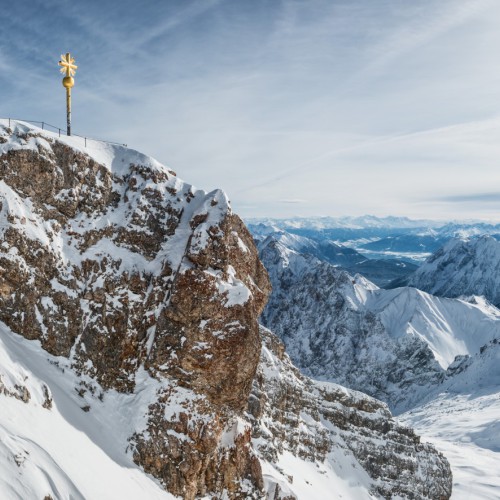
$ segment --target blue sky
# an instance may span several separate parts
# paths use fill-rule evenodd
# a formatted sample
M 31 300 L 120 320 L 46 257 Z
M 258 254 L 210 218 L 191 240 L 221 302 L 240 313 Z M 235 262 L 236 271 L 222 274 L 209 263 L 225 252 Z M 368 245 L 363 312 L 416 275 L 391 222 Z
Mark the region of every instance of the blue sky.
M 57 65 L 60 53 L 72 51 L 79 67 L 73 97 L 73 132 L 122 142 L 151 155 L 176 170 L 181 178 L 207 190 L 220 187 L 227 191 L 236 211 L 244 216 L 259 216 L 392 214 L 441 219 L 482 218 L 500 220 L 500 7 L 499 0 L 300 0 L 109 1 L 21 0 L 2 5 L 2 36 L 0 42 L 0 74 L 1 116 L 39 120 L 65 126 L 65 101 Z

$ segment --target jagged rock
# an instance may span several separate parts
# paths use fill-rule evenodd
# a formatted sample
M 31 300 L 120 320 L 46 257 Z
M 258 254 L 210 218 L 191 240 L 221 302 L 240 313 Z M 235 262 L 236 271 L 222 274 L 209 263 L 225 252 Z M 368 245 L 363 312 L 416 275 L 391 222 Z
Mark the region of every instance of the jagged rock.
M 136 372 L 143 365 L 152 377 L 172 383 L 190 401 L 204 401 L 174 422 L 156 422 L 157 414 L 171 402 L 168 390 L 162 390 L 150 406 L 149 429 L 154 440 L 138 439 L 134 458 L 173 492 L 189 499 L 202 492 L 238 491 L 237 483 L 248 476 L 256 492 L 263 486 L 258 464 L 248 448 L 249 430 L 235 437 L 236 452 L 219 452 L 220 439 L 245 407 L 259 359 L 260 343 L 257 320 L 271 287 L 250 235 L 239 218 L 231 212 L 226 195 L 219 190 L 208 194 L 179 180 L 174 173 L 147 157 L 123 148 L 100 145 L 100 151 L 82 150 L 72 143 L 18 124 L 11 129 L 0 127 L 0 194 L 2 227 L 0 231 L 0 320 L 25 338 L 41 340 L 42 347 L 55 356 L 69 357 L 78 373 L 94 377 L 104 389 L 133 392 Z
M 262 327 L 264 343 L 260 365 L 249 402 L 249 410 L 253 427 L 254 444 L 261 457 L 279 467 L 279 456 L 285 451 L 321 466 L 334 467 L 342 455 L 350 458 L 353 469 L 363 468 L 370 477 L 370 492 L 377 497 L 390 498 L 398 497 L 414 499 L 445 499 L 451 496 L 452 482 L 450 467 L 446 459 L 429 444 L 421 442 L 411 429 L 400 425 L 394 420 L 385 404 L 366 395 L 331 383 L 316 382 L 301 375 L 284 352 L 284 345 L 270 332 Z M 288 477 L 288 487 L 293 488 L 293 478 Z M 331 498 L 335 498 L 335 491 L 331 491 Z
M 131 439 L 135 461 L 143 465 L 145 471 L 160 479 L 169 491 L 179 494 L 186 499 L 192 499 L 215 492 L 225 491 L 228 496 L 235 499 L 260 498 L 264 486 L 260 463 L 250 444 L 250 427 L 247 422 L 227 412 L 221 412 L 221 408 L 210 403 L 207 398 L 200 396 L 195 397 L 178 387 L 170 387 L 161 392 L 157 401 L 150 406 L 147 429 L 134 435 Z M 249 485 L 245 485 L 244 479 L 249 480 Z

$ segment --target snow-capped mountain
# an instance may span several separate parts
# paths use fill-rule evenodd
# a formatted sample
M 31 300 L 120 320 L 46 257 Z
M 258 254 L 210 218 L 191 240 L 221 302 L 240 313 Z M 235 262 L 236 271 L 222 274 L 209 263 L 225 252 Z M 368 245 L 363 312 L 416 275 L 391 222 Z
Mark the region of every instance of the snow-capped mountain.
M 256 235 L 262 237 L 265 233 L 265 237 L 270 236 L 280 242 L 286 247 L 294 250 L 299 253 L 311 255 L 337 266 L 341 266 L 347 268 L 364 262 L 368 259 L 353 249 L 346 247 L 340 246 L 329 240 L 316 241 L 316 240 L 287 232 L 282 230 L 272 231 L 262 231 Z
M 481 300 L 471 301 L 438 298 L 413 288 L 382 290 L 360 276 L 353 277 L 346 272 L 306 255 L 301 255 L 270 236 L 259 245 L 260 256 L 270 275 L 273 291 L 262 316 L 262 321 L 282 338 L 293 361 L 308 375 L 323 380 L 332 380 L 375 396 L 387 402 L 397 413 L 413 406 L 434 386 L 438 385 L 445 378 L 446 370 L 457 356 L 474 354 L 483 345 L 500 336 L 500 311 Z
M 451 240 L 443 247 L 432 255 L 423 265 L 407 278 L 402 280 L 408 285 L 412 286 L 436 295 L 447 297 L 457 297 L 465 295 L 482 295 L 495 305 L 500 305 L 500 242 L 488 234 L 477 238 L 465 239 L 456 238 Z M 397 281 L 394 285 L 399 285 L 402 281 Z
M 388 259 L 370 259 L 351 248 L 343 245 L 338 245 L 328 239 L 315 239 L 291 233 L 271 227 L 260 225 L 252 228 L 252 233 L 256 242 L 261 242 L 269 236 L 282 243 L 282 245 L 299 253 L 313 256 L 321 260 L 343 268 L 354 274 L 360 273 L 380 286 L 384 286 L 397 279 L 402 279 L 416 270 L 417 266 L 404 260 Z
M 336 385 L 314 382 L 297 373 L 274 335 L 260 328 L 257 321 L 271 287 L 249 232 L 230 207 L 226 195 L 218 190 L 207 193 L 180 180 L 176 174 L 151 158 L 121 146 L 58 136 L 23 123 L 0 121 L 0 407 L 0 498 L 172 498 L 283 499 L 324 499 L 326 491 L 349 498 L 396 497 L 449 498 L 451 483 L 448 461 L 431 446 L 422 444 L 412 431 L 395 423 L 384 403 Z
M 259 359 L 260 339 L 257 318 L 270 288 L 267 275 L 259 260 L 252 238 L 241 221 L 231 210 L 226 195 L 218 189 L 208 194 L 180 180 L 175 173 L 151 158 L 125 147 L 92 141 L 85 143 L 78 137 L 61 137 L 21 123 L 0 122 L 0 268 L 0 318 L 7 328 L 31 340 L 39 340 L 41 347 L 53 356 L 62 357 L 83 382 L 74 389 L 90 399 L 83 407 L 92 412 L 92 400 L 107 390 L 144 397 L 134 429 L 127 428 L 127 446 L 120 444 L 138 466 L 155 478 L 169 492 L 192 499 L 201 492 L 258 492 L 262 474 L 250 466 L 256 455 L 249 446 L 250 434 L 224 436 L 243 413 Z M 230 467 L 225 460 L 238 453 L 240 468 Z M 135 391 L 142 387 L 142 374 L 150 390 Z M 226 351 L 232 351 L 230 363 Z

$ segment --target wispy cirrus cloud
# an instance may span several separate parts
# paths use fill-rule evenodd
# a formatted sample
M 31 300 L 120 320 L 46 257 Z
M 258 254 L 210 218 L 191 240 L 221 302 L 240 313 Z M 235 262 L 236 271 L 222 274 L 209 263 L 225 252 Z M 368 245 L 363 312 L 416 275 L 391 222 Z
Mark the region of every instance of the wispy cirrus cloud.
M 248 2 L 173 0 L 167 2 L 36 0 L 29 2 L 21 0 L 3 8 L 7 22 L 0 43 L 1 86 L 3 113 L 64 124 L 64 99 L 56 62 L 61 51 L 73 50 L 79 64 L 73 110 L 75 131 L 128 143 L 168 164 L 187 180 L 205 188 L 224 187 L 241 215 L 327 214 L 396 213 L 426 218 L 444 210 L 457 217 L 475 208 L 473 202 L 436 201 L 443 198 L 491 191 L 491 186 L 499 183 L 500 70 L 496 48 L 500 45 L 500 4 L 494 0 L 424 0 L 420 2 L 392 2 L 388 0 L 325 0 L 268 2 L 264 0 Z M 308 200 L 300 203 L 287 203 L 282 200 Z
M 304 199 L 280 199 L 279 201 L 280 203 L 291 204 L 300 204 L 305 203 L 308 201 Z
M 448 203 L 493 203 L 500 204 L 500 192 L 489 192 L 485 193 L 468 193 L 445 196 L 437 199 L 436 201 L 440 201 Z

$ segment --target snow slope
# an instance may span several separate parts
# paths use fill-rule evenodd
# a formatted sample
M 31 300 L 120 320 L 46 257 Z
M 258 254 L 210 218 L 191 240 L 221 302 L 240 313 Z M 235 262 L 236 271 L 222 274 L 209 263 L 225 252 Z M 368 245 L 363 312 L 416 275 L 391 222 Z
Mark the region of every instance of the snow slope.
M 9 331 L 4 325 L 0 325 L 0 471 L 0 497 L 4 500 L 42 498 L 48 495 L 55 499 L 96 499 L 109 500 L 146 498 L 151 499 L 175 498 L 165 491 L 157 481 L 143 472 L 125 452 L 128 437 L 147 407 L 140 409 L 144 401 L 139 396 L 108 391 L 101 400 L 87 392 L 81 396 L 77 393 L 82 389 L 81 380 L 68 367 L 67 358 L 55 358 L 42 350 L 38 341 L 29 341 Z M 138 380 L 137 395 L 155 389 L 145 380 Z M 90 410 L 84 411 L 89 404 Z
M 365 304 L 366 308 L 379 316 L 387 331 L 394 339 L 404 335 L 413 335 L 425 341 L 429 346 L 439 364 L 445 369 L 453 362 L 456 356 L 475 354 L 483 345 L 496 338 L 500 338 L 500 311 L 486 302 L 475 297 L 471 297 L 469 302 L 465 300 L 440 298 L 410 287 L 405 287 L 392 290 L 375 290 L 368 293 Z
M 449 376 L 442 385 L 429 394 L 425 403 L 401 415 L 398 419 L 404 424 L 416 428 L 425 440 L 434 444 L 450 461 L 452 468 L 454 481 L 452 498 L 457 500 L 476 499 L 492 500 L 500 498 L 500 410 L 500 343 L 493 341 L 485 346 L 473 356 L 462 360 L 454 366 L 455 374 Z

